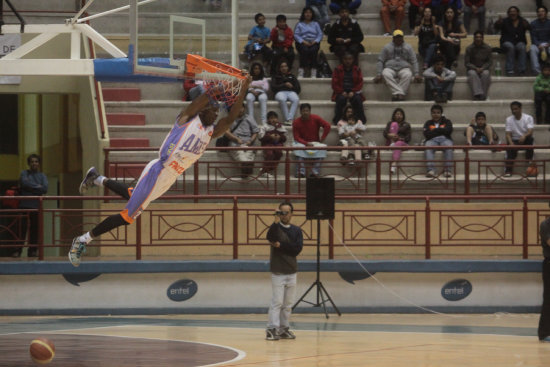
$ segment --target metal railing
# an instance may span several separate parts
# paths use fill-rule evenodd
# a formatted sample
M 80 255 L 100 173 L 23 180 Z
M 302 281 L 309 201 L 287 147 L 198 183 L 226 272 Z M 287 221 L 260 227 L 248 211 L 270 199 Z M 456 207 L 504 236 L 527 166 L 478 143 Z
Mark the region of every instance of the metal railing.
M 491 195 L 435 195 L 429 196 L 403 195 L 336 195 L 335 219 L 324 222 L 321 234 L 322 251 L 330 259 L 340 256 L 347 256 L 346 249 L 368 249 L 371 254 L 376 249 L 386 251 L 399 247 L 399 259 L 445 257 L 450 248 L 460 248 L 463 257 L 476 258 L 480 252 L 495 256 L 504 251 L 506 256 L 526 259 L 540 255 L 541 247 L 539 243 L 538 226 L 550 213 L 547 203 L 550 195 L 509 195 L 504 198 Z M 284 199 L 292 200 L 296 205 L 293 222 L 302 228 L 306 250 L 315 250 L 317 235 L 314 222 L 306 219 L 303 195 L 180 195 L 161 197 L 158 201 L 178 204 L 168 206 L 151 205 L 132 225 L 117 228 L 91 243 L 87 252 L 110 258 L 125 255 L 140 260 L 154 253 L 157 259 L 163 252 L 171 259 L 175 250 L 165 248 L 182 248 L 182 254 L 187 255 L 208 247 L 214 248 L 208 255 L 215 257 L 221 255 L 238 259 L 260 245 L 266 255 L 266 232 L 273 220 L 273 209 Z M 119 212 L 124 206 L 123 201 L 101 209 L 74 209 L 75 201 L 102 200 L 108 197 L 39 196 L 39 209 L 0 209 L 0 251 L 16 250 L 28 246 L 37 246 L 39 258 L 64 256 L 74 237 L 88 231 L 104 217 Z M 38 215 L 38 239 L 36 244 L 26 242 L 29 235 L 27 223 L 32 212 Z

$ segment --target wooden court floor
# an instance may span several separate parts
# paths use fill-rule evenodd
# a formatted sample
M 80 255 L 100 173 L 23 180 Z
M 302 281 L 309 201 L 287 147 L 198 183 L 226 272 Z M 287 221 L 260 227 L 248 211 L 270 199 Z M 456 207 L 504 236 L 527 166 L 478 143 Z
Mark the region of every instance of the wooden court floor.
M 264 334 L 266 315 L 207 315 L 80 317 L 0 317 L 0 366 L 19 367 L 35 366 L 28 354 L 28 344 L 37 336 L 47 337 L 56 344 L 56 355 L 49 367 L 126 367 L 253 366 L 280 367 L 363 367 L 367 366 L 388 367 L 444 366 L 449 367 L 523 366 L 550 367 L 550 343 L 540 343 L 536 336 L 538 314 L 447 315 L 375 314 L 344 314 L 340 317 L 331 314 L 328 320 L 321 314 L 298 314 L 292 316 L 292 327 L 297 335 L 297 340 L 265 341 Z

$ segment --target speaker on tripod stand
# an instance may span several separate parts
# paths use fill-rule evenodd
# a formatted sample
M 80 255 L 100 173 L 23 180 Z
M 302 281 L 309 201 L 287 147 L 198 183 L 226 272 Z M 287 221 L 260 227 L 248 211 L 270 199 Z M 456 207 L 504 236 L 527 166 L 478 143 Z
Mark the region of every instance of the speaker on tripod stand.
M 316 307 L 322 306 L 324 310 L 326 318 L 329 318 L 325 303 L 330 302 L 340 317 L 341 313 L 324 287 L 320 279 L 320 220 L 334 219 L 335 191 L 335 185 L 334 178 L 306 178 L 306 218 L 309 220 L 317 220 L 317 243 L 316 280 L 307 290 L 294 305 L 293 309 L 302 301 Z M 305 301 L 305 297 L 315 288 L 316 290 L 316 302 Z

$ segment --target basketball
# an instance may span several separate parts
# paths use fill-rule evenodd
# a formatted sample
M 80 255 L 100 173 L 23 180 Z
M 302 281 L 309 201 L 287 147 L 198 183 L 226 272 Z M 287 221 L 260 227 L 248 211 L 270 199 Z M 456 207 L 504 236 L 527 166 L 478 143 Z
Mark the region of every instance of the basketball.
M 528 167 L 526 171 L 526 176 L 529 177 L 536 177 L 538 174 L 538 168 L 534 165 L 532 165 Z
M 54 358 L 55 354 L 55 347 L 53 343 L 49 340 L 45 338 L 37 338 L 32 340 L 30 346 L 30 354 L 33 361 L 39 364 L 46 364 L 50 362 Z

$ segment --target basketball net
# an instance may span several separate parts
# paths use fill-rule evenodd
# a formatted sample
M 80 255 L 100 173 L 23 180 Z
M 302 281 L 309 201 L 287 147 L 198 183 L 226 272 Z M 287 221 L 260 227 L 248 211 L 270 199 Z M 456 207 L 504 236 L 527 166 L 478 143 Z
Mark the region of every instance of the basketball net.
M 198 55 L 188 54 L 186 58 L 185 67 L 184 78 L 198 80 L 202 80 L 205 91 L 209 98 L 218 102 L 223 103 L 227 106 L 232 106 L 241 90 L 244 81 L 246 77 L 241 70 L 223 63 L 205 58 Z

